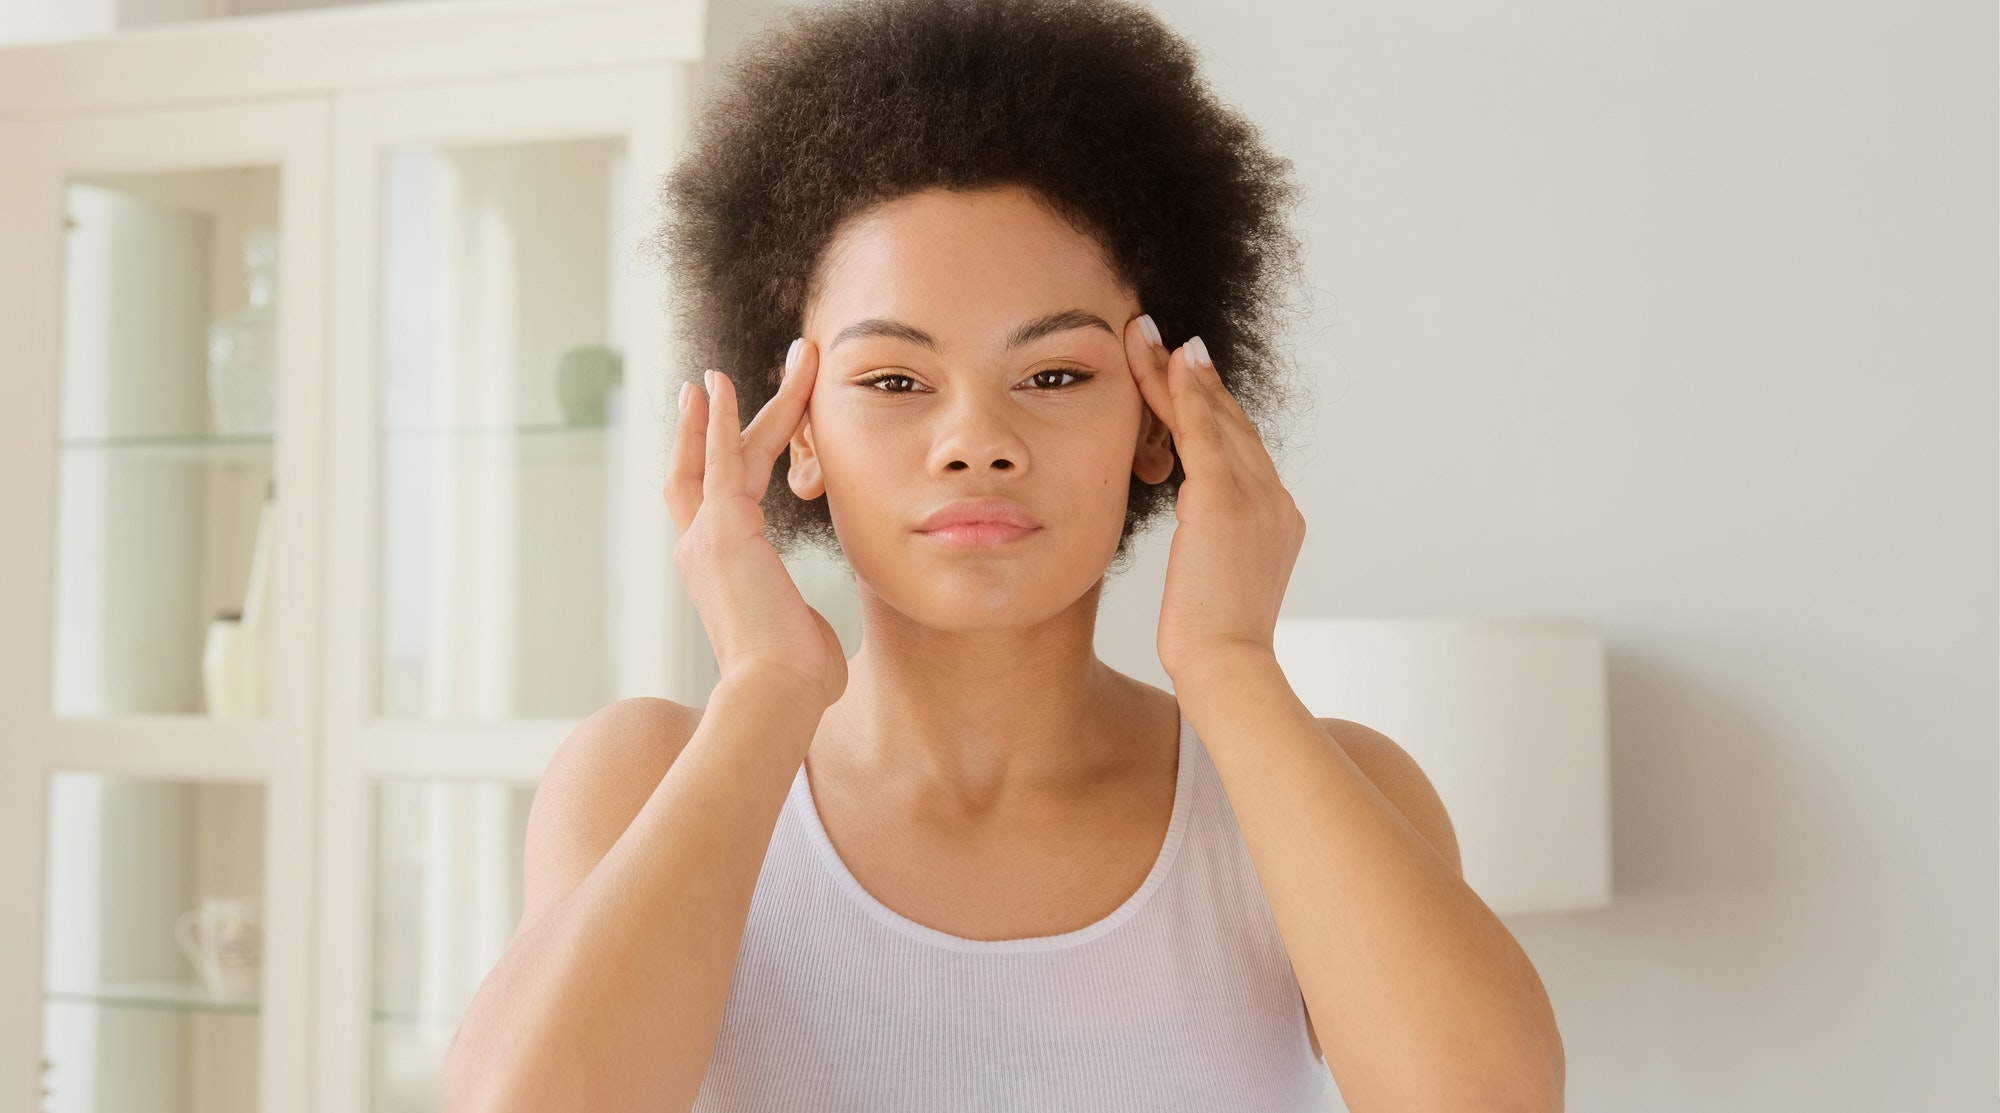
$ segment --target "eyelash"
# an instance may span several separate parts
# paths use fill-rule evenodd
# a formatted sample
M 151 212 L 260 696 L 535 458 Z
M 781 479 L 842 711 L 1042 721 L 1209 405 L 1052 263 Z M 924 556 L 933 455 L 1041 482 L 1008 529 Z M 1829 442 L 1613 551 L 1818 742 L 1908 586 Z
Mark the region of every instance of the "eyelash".
M 1039 389 L 1035 392 L 1052 392 L 1081 384 L 1095 377 L 1094 374 L 1075 367 L 1052 367 L 1041 369 L 1030 376 L 1030 382 L 1044 375 L 1065 374 L 1072 375 L 1075 381 L 1052 387 Z M 886 372 L 860 381 L 857 385 L 868 387 L 873 387 L 882 382 L 893 380 L 906 380 L 914 383 L 913 377 L 905 374 Z M 910 390 L 883 390 L 882 393 L 915 393 Z

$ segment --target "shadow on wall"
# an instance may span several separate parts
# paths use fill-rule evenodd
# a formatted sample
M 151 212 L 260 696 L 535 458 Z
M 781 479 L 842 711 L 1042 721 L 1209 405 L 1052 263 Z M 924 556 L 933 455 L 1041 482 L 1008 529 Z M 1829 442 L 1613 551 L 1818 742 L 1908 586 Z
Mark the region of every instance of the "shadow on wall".
M 1854 899 L 1852 872 L 1870 870 L 1865 804 L 1832 764 L 1794 757 L 1812 751 L 1810 731 L 1756 711 L 1772 705 L 1771 688 L 1796 685 L 1825 692 L 1829 704 L 1878 682 L 1832 659 L 1801 655 L 1798 646 L 1608 631 L 1607 686 L 1612 796 L 1614 903 L 1600 912 L 1506 917 L 1507 925 L 1534 961 L 1557 1011 L 1569 1068 L 1568 1096 L 1580 1108 L 1640 1092 L 1713 1092 L 1721 1106 L 1781 1096 L 1770 1065 L 1800 1054 L 1784 1043 L 1824 1041 L 1826 1034 L 1795 1031 L 1800 992 L 1824 993 L 1829 1009 L 1855 991 L 1827 974 L 1849 966 L 1870 929 L 1840 911 Z M 1874 1023 L 1854 1009 L 1857 1026 Z
M 1771 730 L 1726 692 L 1679 664 L 1687 655 L 1636 648 L 1612 638 L 1607 647 L 1607 675 L 1615 898 L 1658 891 L 1673 892 L 1719 888 L 1765 888 L 1786 874 L 1779 842 L 1783 829 L 1771 806 L 1782 790 Z

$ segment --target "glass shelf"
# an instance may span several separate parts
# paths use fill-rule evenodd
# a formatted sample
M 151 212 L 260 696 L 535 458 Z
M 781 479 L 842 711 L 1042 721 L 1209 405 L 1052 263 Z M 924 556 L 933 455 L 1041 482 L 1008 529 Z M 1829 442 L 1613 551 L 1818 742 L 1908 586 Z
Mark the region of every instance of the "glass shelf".
M 44 1001 L 117 1007 L 146 1008 L 208 1012 L 255 1016 L 260 1012 L 261 1002 L 255 999 L 216 998 L 202 983 L 187 981 L 130 981 L 102 984 L 92 989 L 64 990 L 51 989 L 44 993 Z
M 603 425 L 587 426 L 548 424 L 493 427 L 392 428 L 383 430 L 384 439 L 396 440 L 415 439 L 507 438 L 521 438 L 570 437 L 587 440 L 615 436 L 618 430 L 615 426 Z
M 535 425 L 494 428 L 405 429 L 383 431 L 385 463 L 400 474 L 428 474 L 436 477 L 498 457 L 516 467 L 558 465 L 585 465 L 590 471 L 575 477 L 588 486 L 584 494 L 601 497 L 597 490 L 605 484 L 604 468 L 616 460 L 614 447 L 620 430 L 614 426 Z
M 373 1020 L 378 1026 L 391 1027 L 403 1027 L 434 1031 L 455 1032 L 462 1019 L 462 1014 L 423 1014 L 391 1011 L 378 1009 L 371 1014 Z
M 63 452 L 99 452 L 129 460 L 153 463 L 179 463 L 262 466 L 267 469 L 271 466 L 275 441 L 268 435 L 230 437 L 210 436 L 142 436 L 87 438 L 64 438 L 58 445 Z

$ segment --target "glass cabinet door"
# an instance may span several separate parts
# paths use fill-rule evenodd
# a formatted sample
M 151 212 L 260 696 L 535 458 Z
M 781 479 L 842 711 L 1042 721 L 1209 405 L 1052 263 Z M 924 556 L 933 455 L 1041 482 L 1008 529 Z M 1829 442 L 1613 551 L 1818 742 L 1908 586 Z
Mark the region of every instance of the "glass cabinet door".
M 327 115 L 323 101 L 295 100 L 246 107 L 119 113 L 0 127 L 0 335 L 8 338 L 9 406 L 0 409 L 0 440 L 11 454 L 0 489 L 11 515 L 40 524 L 9 543 L 0 582 L 0 648 L 10 665 L 0 704 L 7 732 L 0 755 L 0 876 L 22 881 L 0 939 L 0 1031 L 39 1032 L 43 1110 L 243 1113 L 300 1106 L 306 1098 L 314 685 L 320 363 Z
M 620 509 L 611 486 L 622 463 L 626 303 L 634 254 L 624 138 L 615 135 L 501 144 L 407 143 L 384 150 L 380 185 L 378 516 L 375 713 L 392 718 L 463 719 L 580 717 L 615 699 L 611 616 L 620 604 L 616 564 Z
M 521 914 L 522 850 L 533 787 L 490 781 L 397 779 L 379 782 L 374 794 L 375 830 L 371 1080 L 368 1108 L 378 1113 L 433 1113 L 441 1108 L 440 1065 L 468 1002 L 513 935 Z
M 65 183 L 53 705 L 63 717 L 139 713 L 250 716 L 267 715 L 277 478 L 273 460 L 278 369 L 278 167 L 270 164 L 143 173 L 74 175 Z
M 263 957 L 264 791 L 260 784 L 184 781 L 60 771 L 49 780 L 48 869 L 43 1047 L 47 1113 L 126 1110 L 246 1113 L 257 1110 Z
M 437 1110 L 444 1053 L 471 996 L 515 932 L 520 914 L 521 856 L 528 802 L 547 760 L 578 720 L 627 695 L 677 695 L 679 604 L 671 561 L 671 527 L 661 495 L 668 332 L 661 277 L 639 249 L 690 82 L 682 66 L 662 66 L 360 94 L 336 100 L 338 226 L 333 341 L 333 564 L 330 575 L 324 919 L 322 1080 L 331 1109 Z

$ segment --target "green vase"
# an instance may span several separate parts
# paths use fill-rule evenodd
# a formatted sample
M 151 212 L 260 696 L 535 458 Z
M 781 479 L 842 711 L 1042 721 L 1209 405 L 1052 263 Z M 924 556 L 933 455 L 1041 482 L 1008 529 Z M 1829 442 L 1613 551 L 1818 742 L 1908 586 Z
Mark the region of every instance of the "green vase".
M 611 388 L 622 381 L 622 358 L 618 352 L 604 346 L 580 346 L 570 350 L 561 357 L 554 376 L 557 398 L 567 425 L 581 427 L 592 427 L 607 424 L 607 399 Z

